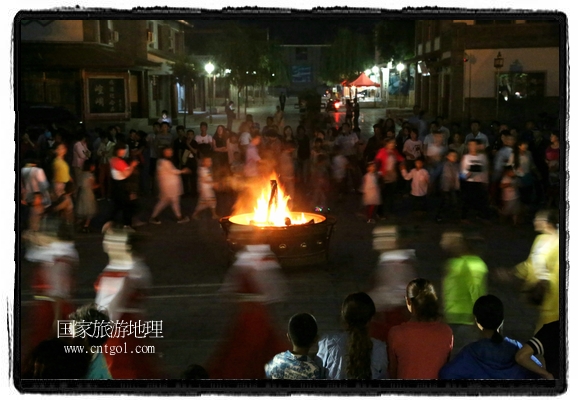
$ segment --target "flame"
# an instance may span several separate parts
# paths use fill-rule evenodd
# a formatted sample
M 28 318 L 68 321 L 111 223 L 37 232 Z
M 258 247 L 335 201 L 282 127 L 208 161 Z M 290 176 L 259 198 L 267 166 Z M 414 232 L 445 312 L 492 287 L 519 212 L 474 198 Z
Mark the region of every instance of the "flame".
M 271 195 L 271 188 L 264 186 L 261 190 L 261 195 L 257 200 L 257 204 L 251 217 L 251 224 L 259 226 L 280 226 L 304 224 L 308 222 L 308 221 L 303 212 L 302 214 L 296 218 L 296 213 L 292 213 L 288 205 L 290 197 L 284 193 L 282 186 L 278 184 L 276 198 L 269 208 L 269 202 Z M 291 222 L 287 225 L 287 219 Z M 276 177 L 272 177 L 272 179 L 276 179 Z

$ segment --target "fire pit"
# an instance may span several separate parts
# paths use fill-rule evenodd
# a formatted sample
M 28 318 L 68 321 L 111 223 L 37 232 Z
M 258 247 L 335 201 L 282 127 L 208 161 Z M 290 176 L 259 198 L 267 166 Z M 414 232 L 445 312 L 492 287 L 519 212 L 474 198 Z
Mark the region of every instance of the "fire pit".
M 278 258 L 281 265 L 287 267 L 313 265 L 327 262 L 329 244 L 336 218 L 315 213 L 289 211 L 287 206 L 288 196 L 284 195 L 276 180 L 270 180 L 271 185 L 269 196 L 266 196 L 268 190 L 264 190 L 253 213 L 243 213 L 221 218 L 220 223 L 225 234 L 231 256 L 248 245 L 257 244 L 268 244 Z

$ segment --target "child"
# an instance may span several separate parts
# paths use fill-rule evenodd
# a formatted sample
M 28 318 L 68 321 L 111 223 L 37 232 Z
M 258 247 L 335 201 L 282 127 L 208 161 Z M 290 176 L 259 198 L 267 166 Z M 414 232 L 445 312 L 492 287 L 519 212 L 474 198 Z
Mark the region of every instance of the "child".
M 375 163 L 371 162 L 367 164 L 367 172 L 363 178 L 363 183 L 361 189 L 360 189 L 363 194 L 363 204 L 366 208 L 368 218 L 367 223 L 374 223 L 375 221 L 374 217 L 376 209 L 381 203 L 381 194 L 376 172 L 376 167 Z
M 440 205 L 436 217 L 436 222 L 442 222 L 442 214 L 450 214 L 449 211 L 453 208 L 457 208 L 457 201 L 458 197 L 457 194 L 460 188 L 458 156 L 457 151 L 450 149 L 446 157 L 446 161 L 444 162 L 440 179 L 440 187 L 442 194 Z
M 518 189 L 519 183 L 515 172 L 513 166 L 505 166 L 500 185 L 501 190 L 502 208 L 502 215 L 504 219 L 511 217 L 514 225 L 517 225 L 520 212 L 520 202 Z
M 216 212 L 216 203 L 215 184 L 213 181 L 211 169 L 212 163 L 212 159 L 209 157 L 204 157 L 198 170 L 198 182 L 199 198 L 198 203 L 192 217 L 194 220 L 198 219 L 198 214 L 206 208 L 210 208 L 213 219 L 218 219 L 219 217 Z
M 80 175 L 80 182 L 78 182 L 79 191 L 78 192 L 76 212 L 77 215 L 84 223 L 82 230 L 85 233 L 89 232 L 90 221 L 96 213 L 97 209 L 96 201 L 94 191 L 98 186 L 95 182 L 94 174 L 95 166 L 91 160 L 86 160 L 83 165 L 83 169 Z
M 51 211 L 57 214 L 63 221 L 68 227 L 72 227 L 74 223 L 74 208 L 72 198 L 74 191 L 74 185 L 72 181 L 68 181 L 63 188 L 63 193 L 58 196 L 56 200 L 52 203 Z
M 415 166 L 408 174 L 406 166 L 402 164 L 401 171 L 405 180 L 411 180 L 411 192 L 413 211 L 425 212 L 426 208 L 426 196 L 428 191 L 429 181 L 429 173 L 423 167 L 423 158 L 419 158 L 415 160 Z
M 294 315 L 290 318 L 287 336 L 291 342 L 293 347 L 292 351 L 288 351 L 276 355 L 270 362 L 265 365 L 265 371 L 267 378 L 276 379 L 321 379 L 321 369 L 308 354 L 310 349 L 316 342 L 318 338 L 317 332 L 318 330 L 316 320 L 311 314 L 303 313 Z
M 180 204 L 180 197 L 183 193 L 183 189 L 182 180 L 180 175 L 192 172 L 188 168 L 176 169 L 172 160 L 174 151 L 172 147 L 164 147 L 161 151 L 161 157 L 157 161 L 157 178 L 159 193 L 159 199 L 154 208 L 149 223 L 158 224 L 162 222 L 158 219 L 158 215 L 170 204 L 177 218 L 177 223 L 185 223 L 189 221 L 188 217 L 182 216 Z
M 340 198 L 347 190 L 347 170 L 349 167 L 349 163 L 347 158 L 343 155 L 343 151 L 341 145 L 336 145 L 334 151 L 335 149 L 335 154 L 332 160 L 332 176 L 337 194 Z

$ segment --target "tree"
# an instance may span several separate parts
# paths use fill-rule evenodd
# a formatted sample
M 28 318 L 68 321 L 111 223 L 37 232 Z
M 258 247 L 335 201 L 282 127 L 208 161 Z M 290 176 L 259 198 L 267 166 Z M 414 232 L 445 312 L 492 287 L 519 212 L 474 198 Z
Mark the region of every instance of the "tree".
M 373 65 L 374 55 L 374 50 L 371 45 L 372 41 L 370 37 L 361 33 L 351 31 L 350 29 L 343 28 L 338 31 L 336 38 L 331 44 L 330 48 L 324 60 L 321 71 L 322 78 L 328 82 L 334 83 L 355 79 L 362 72 Z
M 391 60 L 402 61 L 413 56 L 414 52 L 415 21 L 411 20 L 389 20 L 385 21 L 381 21 L 376 25 L 374 38 L 375 47 L 380 56 L 380 62 L 386 62 Z
M 192 58 L 186 55 L 179 55 L 175 60 L 174 64 L 171 67 L 171 71 L 174 78 L 187 89 L 188 85 L 198 77 L 198 73 L 196 68 L 195 63 Z M 185 109 L 189 110 L 188 109 L 188 96 L 185 92 Z M 186 119 L 187 113 L 185 113 L 184 118 L 183 125 L 186 126 Z
M 268 41 L 265 31 L 249 26 L 230 23 L 225 25 L 220 33 L 216 34 L 211 47 L 215 53 L 215 61 L 222 70 L 231 70 L 227 76 L 231 84 L 237 86 L 239 95 L 245 88 L 245 114 L 247 103 L 247 87 L 257 85 L 265 85 L 273 81 L 278 81 L 288 80 L 288 74 L 286 68 L 283 64 L 278 45 L 272 41 Z

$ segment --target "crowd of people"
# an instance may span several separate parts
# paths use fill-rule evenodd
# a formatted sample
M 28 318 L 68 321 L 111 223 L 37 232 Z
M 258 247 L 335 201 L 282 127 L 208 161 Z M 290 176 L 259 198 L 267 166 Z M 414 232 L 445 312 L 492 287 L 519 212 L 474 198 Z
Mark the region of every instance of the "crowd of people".
M 480 121 L 471 121 L 466 131 L 440 116 L 427 124 L 417 106 L 414 115 L 404 120 L 387 118 L 375 122 L 372 135 L 363 135 L 358 125 L 352 126 L 347 121 L 338 126 L 331 124 L 312 128 L 304 122 L 295 127 L 286 124 L 283 112 L 278 105 L 275 115 L 268 117 L 263 128 L 248 114 L 235 132 L 220 124 L 212 135 L 206 122 L 201 122 L 198 132 L 180 125 L 172 128 L 170 118 L 160 118 L 149 133 L 132 129 L 126 134 L 116 125 L 104 131 L 98 129 L 90 135 L 83 132 L 74 140 L 64 141 L 61 134 L 47 129 L 34 143 L 26 133 L 22 135 L 20 154 L 23 160 L 22 181 L 23 192 L 32 220 L 44 209 L 57 211 L 69 222 L 77 221 L 86 232 L 91 228 L 91 220 L 98 211 L 98 200 L 110 200 L 114 204 L 107 219 L 113 220 L 121 215 L 124 225 L 136 227 L 147 222 L 160 224 L 159 213 L 170 204 L 179 224 L 192 219 L 181 213 L 180 196 L 196 197 L 197 207 L 190 217 L 198 218 L 200 212 L 209 209 L 213 218 L 218 218 L 217 208 L 227 213 L 248 186 L 254 185 L 258 178 L 268 179 L 274 173 L 295 207 L 329 213 L 347 193 L 361 194 L 359 212 L 371 223 L 397 215 L 402 208 L 442 223 L 459 215 L 461 222 L 468 223 L 474 217 L 486 221 L 495 218 L 516 224 L 530 221 L 538 208 L 560 206 L 560 134 L 546 125 L 538 129 L 533 121 L 527 121 L 523 129 L 494 121 L 486 132 L 482 132 Z M 158 196 L 160 200 L 146 217 L 139 198 L 151 194 Z
M 109 264 L 98 281 L 97 289 L 119 277 L 135 291 L 121 295 L 124 303 L 138 299 L 138 282 L 146 282 L 148 272 L 135 246 L 126 244 L 136 228 L 147 223 L 160 224 L 163 210 L 170 205 L 178 224 L 201 218 L 203 211 L 219 219 L 218 209 L 231 209 L 250 187 L 275 175 L 295 209 L 329 213 L 339 206 L 345 196 L 358 196 L 360 209 L 355 211 L 369 223 L 394 221 L 400 210 L 410 210 L 417 218 L 472 223 L 473 216 L 485 222 L 495 219 L 516 225 L 533 219 L 538 236 L 527 261 L 502 276 L 504 281 L 518 279 L 529 299 L 540 311 L 534 338 L 526 338 L 526 344 L 503 335 L 504 303 L 486 290 L 487 267 L 459 231 L 446 233 L 440 244 L 449 256 L 439 298 L 432 282 L 416 276 L 411 266 L 413 252 L 390 243 L 380 224 L 375 227 L 374 248 L 380 251 L 377 285 L 373 291 L 347 294 L 340 310 L 344 331 L 333 334 L 319 332 L 314 315 L 299 312 L 289 320 L 287 334 L 291 348 L 271 325 L 265 301 L 239 296 L 239 316 L 233 323 L 234 338 L 221 345 L 211 364 L 189 366 L 183 376 L 187 379 L 484 379 L 559 379 L 559 289 L 558 216 L 560 204 L 560 136 L 556 130 L 539 129 L 529 120 L 522 130 L 493 120 L 490 131 L 482 132 L 480 121 L 471 121 L 466 133 L 440 116 L 428 124 L 417 106 L 408 120 L 381 119 L 373 125 L 373 133 L 366 140 L 357 123 L 312 128 L 304 122 L 293 128 L 285 123 L 281 106 L 262 128 L 249 114 L 235 132 L 220 124 L 211 136 L 204 121 L 198 131 L 179 125 L 173 128 L 166 114 L 152 125 L 152 133 L 132 129 L 126 134 L 117 125 L 91 135 L 84 132 L 68 143 L 59 132 L 48 129 L 34 141 L 25 132 L 21 139 L 21 202 L 25 216 L 27 259 L 38 266 L 38 275 L 50 281 L 37 284 L 42 296 L 58 301 L 38 308 L 39 320 L 25 372 L 25 377 L 106 379 L 135 378 L 134 360 L 63 355 L 64 339 L 55 339 L 52 322 L 61 317 L 107 321 L 138 316 L 124 316 L 117 299 L 105 290 L 97 294 L 95 303 L 75 311 L 68 302 L 72 272 L 77 256 L 72 246 L 74 234 L 97 228 L 93 221 L 102 209 L 98 202 L 111 202 L 104 220 L 105 250 L 109 255 Z M 276 270 L 267 251 L 239 255 L 226 284 L 235 294 L 272 295 L 261 291 L 257 275 Z M 154 195 L 159 200 L 143 219 L 142 197 Z M 186 216 L 180 204 L 184 194 L 195 200 L 194 212 Z M 64 356 L 76 367 L 63 370 Z M 53 283 L 47 270 L 58 272 Z M 56 219 L 58 228 L 46 226 Z M 250 359 L 255 368 L 242 363 Z

